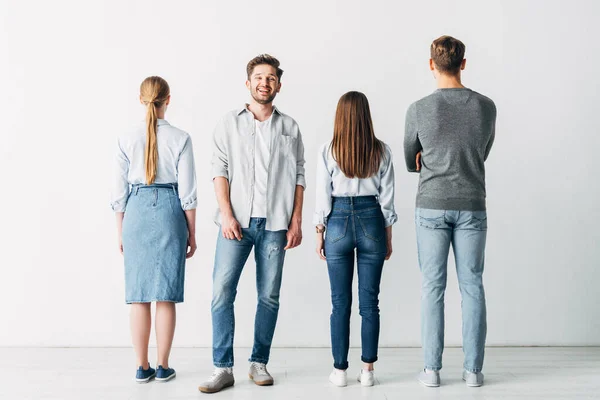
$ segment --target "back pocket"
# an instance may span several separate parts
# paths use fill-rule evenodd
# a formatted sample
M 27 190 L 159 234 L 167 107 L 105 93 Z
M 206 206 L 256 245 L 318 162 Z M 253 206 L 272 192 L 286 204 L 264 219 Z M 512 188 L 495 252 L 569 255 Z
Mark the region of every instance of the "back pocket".
M 333 243 L 343 239 L 346 235 L 348 224 L 349 217 L 347 216 L 345 217 L 333 217 L 329 218 L 327 222 L 326 239 L 328 242 Z
M 385 228 L 382 215 L 375 215 L 367 217 L 363 216 L 357 216 L 360 225 L 363 232 L 366 237 L 374 241 L 379 242 L 383 237 L 385 233 Z
M 437 229 L 444 225 L 445 225 L 445 210 L 440 210 L 420 209 L 418 215 L 418 224 L 422 227 L 430 229 Z

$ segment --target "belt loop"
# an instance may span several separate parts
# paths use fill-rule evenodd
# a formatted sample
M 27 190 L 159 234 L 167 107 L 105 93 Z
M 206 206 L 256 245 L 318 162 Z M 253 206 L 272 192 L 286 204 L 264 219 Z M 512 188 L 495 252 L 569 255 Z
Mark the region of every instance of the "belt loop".
M 136 186 L 135 191 L 135 195 L 137 195 L 139 190 L 139 186 L 140 185 Z
M 171 184 L 172 189 L 174 194 L 176 195 L 177 193 L 175 188 L 175 184 Z

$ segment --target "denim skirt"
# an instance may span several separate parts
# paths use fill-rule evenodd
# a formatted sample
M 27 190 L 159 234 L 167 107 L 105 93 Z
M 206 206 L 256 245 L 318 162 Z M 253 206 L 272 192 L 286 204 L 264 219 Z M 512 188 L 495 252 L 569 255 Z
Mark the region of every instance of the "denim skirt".
M 188 233 L 186 218 L 180 203 L 176 184 L 154 184 L 152 185 L 133 185 L 127 203 L 123 223 L 122 238 L 125 272 L 126 303 L 143 303 L 157 301 L 182 302 L 184 297 L 184 289 L 185 267 Z

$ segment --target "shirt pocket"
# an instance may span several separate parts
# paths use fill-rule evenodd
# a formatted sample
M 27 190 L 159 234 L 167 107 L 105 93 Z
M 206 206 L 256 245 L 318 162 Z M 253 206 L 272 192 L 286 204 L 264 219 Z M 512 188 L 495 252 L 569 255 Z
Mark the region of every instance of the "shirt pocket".
M 298 139 L 288 136 L 283 135 L 279 137 L 278 150 L 278 163 L 277 168 L 274 172 L 294 182 L 295 184 L 296 176 L 297 151 Z

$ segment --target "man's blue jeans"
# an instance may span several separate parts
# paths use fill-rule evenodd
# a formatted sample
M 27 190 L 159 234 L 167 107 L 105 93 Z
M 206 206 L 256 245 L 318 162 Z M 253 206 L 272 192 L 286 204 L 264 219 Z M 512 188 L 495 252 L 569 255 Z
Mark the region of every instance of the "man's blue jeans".
M 462 299 L 462 318 L 463 350 L 465 358 L 464 367 L 467 371 L 476 372 L 481 371 L 483 366 L 485 342 L 487 329 L 485 295 L 482 279 L 487 228 L 487 211 L 459 211 L 424 209 L 416 208 L 416 225 L 419 263 L 422 274 L 422 291 L 421 296 L 422 318 L 422 340 L 425 368 L 439 371 L 442 367 L 442 356 L 444 345 L 444 299 L 447 277 L 447 264 L 450 244 L 454 253 L 458 280 Z
M 255 255 L 258 302 L 255 319 L 254 342 L 250 362 L 268 363 L 271 345 L 278 315 L 279 298 L 286 244 L 286 231 L 265 231 L 266 218 L 251 218 L 249 229 L 242 229 L 243 237 L 241 241 L 225 239 L 220 230 L 217 242 L 213 275 L 213 295 L 211 307 L 213 332 L 213 362 L 216 367 L 232 367 L 234 363 L 233 346 L 235 325 L 234 304 L 238 283 L 244 266 L 253 247 Z

